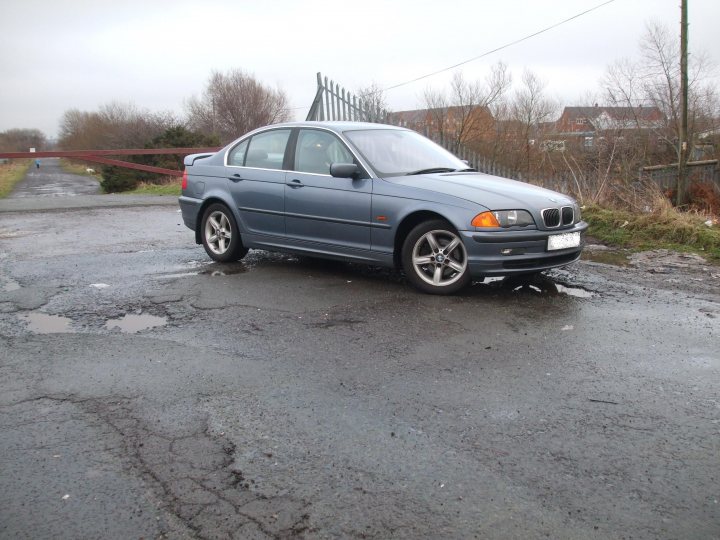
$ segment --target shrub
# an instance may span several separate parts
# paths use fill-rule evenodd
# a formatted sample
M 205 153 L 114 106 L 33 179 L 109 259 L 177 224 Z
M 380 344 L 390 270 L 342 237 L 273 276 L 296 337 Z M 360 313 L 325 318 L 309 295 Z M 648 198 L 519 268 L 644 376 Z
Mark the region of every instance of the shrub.
M 138 171 L 111 166 L 107 166 L 102 169 L 102 180 L 100 184 L 104 192 L 109 193 L 113 193 L 127 191 L 135 189 L 142 179 Z
M 690 185 L 688 192 L 691 206 L 700 211 L 716 215 L 720 214 L 720 191 L 714 184 L 697 182 Z

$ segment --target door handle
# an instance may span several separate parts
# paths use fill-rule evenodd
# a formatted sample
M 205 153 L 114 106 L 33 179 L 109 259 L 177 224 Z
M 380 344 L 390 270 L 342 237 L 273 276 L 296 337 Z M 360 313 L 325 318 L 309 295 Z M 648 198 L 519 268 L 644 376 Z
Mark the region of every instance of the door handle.
M 304 187 L 304 184 L 299 180 L 295 179 L 290 182 L 287 185 L 292 188 L 297 188 Z
M 236 173 L 231 176 L 227 177 L 230 178 L 228 179 L 234 182 L 242 181 L 243 179 L 240 174 Z

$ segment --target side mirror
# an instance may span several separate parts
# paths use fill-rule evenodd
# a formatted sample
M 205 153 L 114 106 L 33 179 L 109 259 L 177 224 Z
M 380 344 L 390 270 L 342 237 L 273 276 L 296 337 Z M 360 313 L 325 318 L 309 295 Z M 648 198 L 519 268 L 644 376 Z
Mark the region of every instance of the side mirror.
M 341 178 L 350 178 L 354 177 L 359 173 L 359 169 L 357 165 L 353 163 L 332 163 L 330 167 L 330 173 L 332 177 Z

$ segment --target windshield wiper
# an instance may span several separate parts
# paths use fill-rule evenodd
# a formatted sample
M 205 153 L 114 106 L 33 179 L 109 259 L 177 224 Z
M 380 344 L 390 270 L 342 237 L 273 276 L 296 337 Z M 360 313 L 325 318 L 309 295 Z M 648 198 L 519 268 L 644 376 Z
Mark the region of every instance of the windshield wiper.
M 478 172 L 476 168 L 468 167 L 470 168 L 459 169 L 455 172 Z
M 453 168 L 443 167 L 435 167 L 433 168 L 428 168 L 406 173 L 406 175 L 418 175 L 422 174 L 439 173 L 454 172 L 457 170 Z

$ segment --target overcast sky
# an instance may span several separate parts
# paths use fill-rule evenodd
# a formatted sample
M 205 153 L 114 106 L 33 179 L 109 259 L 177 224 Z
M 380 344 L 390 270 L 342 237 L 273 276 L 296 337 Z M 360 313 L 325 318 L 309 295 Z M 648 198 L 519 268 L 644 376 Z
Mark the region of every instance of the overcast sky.
M 51 137 L 57 135 L 59 120 L 65 110 L 72 108 L 91 111 L 111 101 L 130 102 L 143 109 L 183 112 L 186 98 L 201 94 L 211 71 L 241 68 L 266 83 L 287 91 L 297 119 L 304 119 L 315 93 L 318 70 L 352 91 L 375 82 L 385 88 L 475 57 L 598 5 L 605 0 L 388 0 L 336 1 L 242 0 L 171 1 L 153 0 L 3 0 L 0 15 L 0 131 L 16 127 L 40 129 Z M 483 78 L 491 65 L 502 59 L 518 81 L 527 67 L 545 80 L 549 94 L 567 105 L 580 105 L 586 94 L 596 92 L 605 67 L 620 57 L 636 55 L 638 41 L 648 21 L 662 22 L 679 35 L 680 0 L 618 0 L 538 36 L 461 67 L 467 78 Z M 716 63 L 720 58 L 720 0 L 689 0 L 691 50 L 706 51 Z M 387 92 L 386 98 L 392 110 L 420 108 L 422 92 L 429 86 L 442 89 L 453 75 L 451 71 Z

